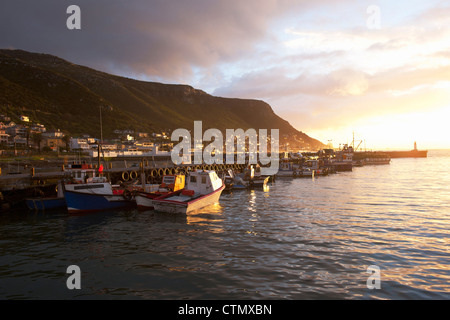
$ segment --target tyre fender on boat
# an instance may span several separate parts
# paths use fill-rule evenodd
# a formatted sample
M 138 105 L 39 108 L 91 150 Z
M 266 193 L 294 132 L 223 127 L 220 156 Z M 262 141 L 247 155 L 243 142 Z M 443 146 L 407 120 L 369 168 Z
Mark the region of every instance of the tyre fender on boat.
M 130 201 L 132 198 L 132 192 L 130 190 L 126 189 L 123 192 L 123 196 L 125 200 Z

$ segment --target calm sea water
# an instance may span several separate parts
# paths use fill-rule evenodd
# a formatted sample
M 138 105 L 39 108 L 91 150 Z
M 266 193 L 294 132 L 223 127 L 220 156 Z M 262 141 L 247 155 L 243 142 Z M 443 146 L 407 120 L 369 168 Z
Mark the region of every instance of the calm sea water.
M 0 215 L 0 299 L 309 299 L 450 299 L 450 151 L 430 151 L 428 159 L 393 159 L 391 165 L 356 167 L 353 172 L 343 173 L 312 179 L 279 179 L 266 190 L 240 191 L 221 195 L 220 204 L 186 215 L 165 214 L 152 211 L 118 211 L 71 217 L 65 213 L 9 213 Z M 81 270 L 81 290 L 68 290 L 66 268 L 77 264 Z M 368 266 L 380 267 L 380 289 L 367 289 Z

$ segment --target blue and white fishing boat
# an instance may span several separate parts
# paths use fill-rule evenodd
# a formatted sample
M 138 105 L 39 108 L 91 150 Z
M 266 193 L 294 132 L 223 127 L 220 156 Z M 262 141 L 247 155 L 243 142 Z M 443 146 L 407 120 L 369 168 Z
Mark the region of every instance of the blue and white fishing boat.
M 75 183 L 64 184 L 64 192 L 68 213 L 77 213 L 92 212 L 113 209 L 127 208 L 135 206 L 135 202 L 132 198 L 131 193 L 124 192 L 124 190 L 114 190 L 111 184 L 107 181 L 105 177 L 93 177 L 88 179 L 87 183 L 83 183 L 79 184 Z
M 88 165 L 78 165 L 70 167 L 71 173 L 71 179 L 67 181 L 63 184 L 63 189 L 67 207 L 68 213 L 78 213 L 100 211 L 104 210 L 131 207 L 135 205 L 131 192 L 112 185 L 104 176 L 97 176 L 97 170 Z

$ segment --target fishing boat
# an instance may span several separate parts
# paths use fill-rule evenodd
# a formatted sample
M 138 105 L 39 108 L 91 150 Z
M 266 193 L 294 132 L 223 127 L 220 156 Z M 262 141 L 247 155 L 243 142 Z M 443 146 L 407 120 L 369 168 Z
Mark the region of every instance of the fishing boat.
M 134 197 L 136 202 L 137 208 L 143 210 L 149 210 L 154 209 L 153 203 L 153 199 L 157 198 L 164 195 L 183 189 L 185 186 L 185 175 L 167 175 L 162 178 L 162 183 L 154 190 L 143 191 L 139 190 L 136 192 Z
M 250 180 L 249 183 L 249 187 L 252 188 L 265 188 L 267 185 L 270 178 L 270 176 L 256 176 Z
M 194 210 L 200 209 L 215 203 L 219 200 L 221 193 L 225 189 L 225 185 L 222 180 L 217 175 L 215 171 L 197 171 L 190 172 L 185 189 L 183 189 L 157 198 L 153 200 L 153 203 L 155 210 L 169 213 L 188 213 Z
M 296 168 L 298 169 L 294 170 L 293 177 L 300 178 L 311 178 L 315 177 L 315 170 L 313 170 L 309 168 Z
M 99 211 L 113 209 L 129 208 L 134 206 L 135 202 L 132 197 L 122 190 L 115 190 L 109 182 L 103 177 L 93 177 L 95 178 L 90 178 L 88 182 L 84 184 L 64 184 L 64 193 L 67 205 L 68 213 L 78 213 Z
M 134 206 L 135 204 L 131 193 L 118 186 L 113 186 L 104 176 L 97 176 L 97 170 L 88 165 L 77 165 L 70 168 L 72 173 L 71 178 L 63 183 L 63 189 L 67 207 L 68 213 L 77 213 L 92 212 L 113 209 L 126 208 Z
M 30 210 L 39 211 L 46 211 L 51 210 L 66 209 L 66 202 L 63 191 L 62 183 L 60 181 L 56 188 L 56 194 L 53 196 L 48 196 L 29 198 L 25 199 L 26 205 Z
M 270 176 L 263 176 L 261 173 L 261 169 L 259 165 L 254 165 L 249 165 L 244 171 L 244 176 L 243 180 L 247 185 L 250 188 L 265 188 L 270 178 Z
M 315 176 L 313 177 L 329 175 L 329 172 L 328 167 L 325 166 L 323 160 L 317 159 L 308 159 L 310 160 L 306 160 L 302 168 L 304 176 Z
M 296 172 L 295 168 L 293 163 L 285 160 L 283 160 L 280 164 L 279 170 L 278 171 L 276 175 L 276 177 L 294 177 L 294 172 Z
M 227 174 L 224 178 L 225 190 L 229 191 L 232 190 L 243 190 L 248 188 L 249 187 L 249 183 L 245 181 L 244 180 L 241 176 L 236 174 L 233 170 L 229 169 Z
M 44 211 L 60 209 L 65 209 L 67 205 L 64 193 L 64 185 L 65 181 L 61 180 L 56 186 L 55 191 L 48 194 L 37 197 L 29 198 L 25 199 L 26 205 L 30 210 L 39 211 Z M 80 184 L 87 181 L 88 177 L 94 177 L 96 174 L 96 170 L 91 165 L 84 163 L 74 163 L 68 165 L 66 171 L 66 178 L 70 183 L 75 184 Z
M 283 161 L 280 165 L 280 169 L 276 175 L 276 177 L 292 177 L 296 178 L 309 177 L 309 178 L 314 177 L 315 173 L 315 171 L 311 169 L 292 162 Z
M 348 171 L 352 171 L 353 169 L 353 153 L 354 155 L 353 147 L 346 144 L 347 145 L 344 145 L 343 149 L 337 152 L 336 153 L 336 158 L 332 160 L 331 164 L 333 168 L 336 172 Z

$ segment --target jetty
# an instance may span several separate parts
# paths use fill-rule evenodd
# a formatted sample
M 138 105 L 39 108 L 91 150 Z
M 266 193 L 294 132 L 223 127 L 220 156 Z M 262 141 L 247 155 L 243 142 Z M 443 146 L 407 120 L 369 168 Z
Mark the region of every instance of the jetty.
M 84 160 L 76 162 L 88 167 L 96 169 L 113 184 L 118 185 L 128 185 L 140 183 L 159 183 L 165 175 L 180 174 L 186 175 L 195 170 L 213 170 L 220 174 L 226 173 L 230 169 L 236 171 L 243 171 L 247 166 L 243 164 L 216 164 L 210 165 L 204 164 L 200 165 L 188 164 L 175 165 L 168 159 L 163 158 L 153 159 L 133 158 L 129 157 L 118 161 L 97 162 L 97 158 L 83 158 Z M 59 181 L 71 178 L 71 173 L 68 167 L 72 165 L 61 161 L 49 163 L 43 163 L 41 167 L 24 164 L 25 163 L 12 165 L 13 170 L 2 170 L 0 177 L 0 211 L 8 210 L 22 203 L 25 198 L 32 197 L 41 196 L 53 193 Z M 141 181 L 143 177 L 146 181 Z
M 427 158 L 428 154 L 428 150 L 418 150 L 417 148 L 417 144 L 415 141 L 414 145 L 414 149 L 409 151 L 385 151 L 383 152 L 392 158 Z
M 76 165 L 95 170 L 108 180 L 111 184 L 127 188 L 147 184 L 160 184 L 164 176 L 171 175 L 188 175 L 195 170 L 213 170 L 224 180 L 230 172 L 237 174 L 243 174 L 250 169 L 261 175 L 258 165 L 250 168 L 249 157 L 246 158 L 245 164 L 236 164 L 237 154 L 235 154 L 235 164 L 226 164 L 226 155 L 224 154 L 223 164 L 194 164 L 193 159 L 177 166 L 167 156 L 151 157 L 139 157 L 105 158 L 84 156 L 71 159 L 67 157 L 48 160 L 43 158 L 34 162 L 26 158 L 15 161 L 2 166 L 0 174 L 0 211 L 6 211 L 23 206 L 24 199 L 28 198 L 48 196 L 54 194 L 59 182 L 65 180 L 70 180 L 73 174 L 72 168 Z M 345 145 L 341 150 L 325 149 L 314 152 L 305 152 L 301 153 L 283 152 L 279 154 L 279 172 L 272 176 L 264 176 L 262 181 L 273 181 L 277 178 L 315 178 L 345 171 L 351 171 L 356 167 L 360 167 L 368 165 L 389 165 L 391 161 L 391 156 L 389 152 L 370 151 L 355 151 L 352 146 Z M 264 167 L 259 163 L 260 168 Z

